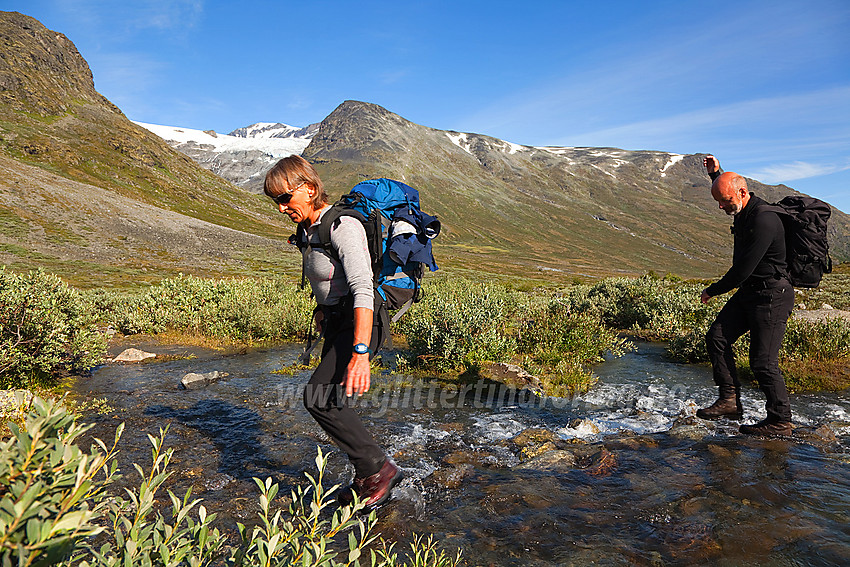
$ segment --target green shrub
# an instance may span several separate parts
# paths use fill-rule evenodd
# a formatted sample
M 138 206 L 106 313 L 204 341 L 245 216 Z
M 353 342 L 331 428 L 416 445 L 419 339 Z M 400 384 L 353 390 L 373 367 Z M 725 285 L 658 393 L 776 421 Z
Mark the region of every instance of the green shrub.
M 485 283 L 477 283 L 461 278 L 436 280 L 427 287 L 424 299 L 418 303 L 399 321 L 397 329 L 406 339 L 413 357 L 426 366 L 441 371 L 468 369 L 483 361 L 502 361 L 510 359 L 516 351 L 516 342 L 511 329 L 516 319 L 517 311 L 523 309 L 524 295 L 501 286 Z
M 822 361 L 846 358 L 850 357 L 850 321 L 839 317 L 828 318 L 815 321 L 809 321 L 792 317 L 789 321 L 783 341 L 780 358 L 787 360 L 800 360 L 805 359 Z
M 667 340 L 681 335 L 703 318 L 708 308 L 699 301 L 702 285 L 681 283 L 678 279 L 644 276 L 639 278 L 607 278 L 594 285 L 573 286 L 564 292 L 564 299 L 573 312 L 587 313 L 597 316 L 607 325 L 616 329 L 627 330 L 652 339 Z
M 618 336 L 616 331 L 604 325 L 597 316 L 586 313 L 572 313 L 568 302 L 556 296 L 546 304 L 538 304 L 530 309 L 518 335 L 518 351 L 525 356 L 526 364 L 532 371 L 542 375 L 546 392 L 551 395 L 564 395 L 586 390 L 594 381 L 589 368 L 592 364 L 603 361 L 607 351 L 618 356 L 635 347 L 632 343 Z
M 106 351 L 106 337 L 95 327 L 95 315 L 81 299 L 79 292 L 63 283 L 58 277 L 38 271 L 20 275 L 9 272 L 0 266 L 0 385 L 5 389 L 49 384 L 58 372 L 86 369 L 101 361 Z
M 361 517 L 362 503 L 340 508 L 329 515 L 338 485 L 326 490 L 321 484 L 327 460 L 320 450 L 316 459 L 318 476 L 307 475 L 309 487 L 293 490 L 287 515 L 273 506 L 279 487 L 270 480 L 254 479 L 259 488 L 259 525 L 251 529 L 239 524 L 240 544 L 231 548 L 212 523 L 215 519 L 188 490 L 182 499 L 167 491 L 172 505 L 170 516 L 158 511 L 158 496 L 170 474 L 167 469 L 174 450 L 162 450 L 167 427 L 158 438 L 148 436 L 152 444 L 152 466 L 148 472 L 134 464 L 141 481 L 137 489 L 126 489 L 127 500 L 106 492 L 117 475 L 114 457 L 123 426 L 118 427 L 111 450 L 99 439 L 87 454 L 75 444 L 90 427 L 77 424 L 77 416 L 55 403 L 35 398 L 24 429 L 8 424 L 14 435 L 0 445 L 0 558 L 4 565 L 57 566 L 188 566 L 227 565 L 232 567 L 300 565 L 311 566 L 359 565 L 367 545 L 377 543 L 381 547 L 370 552 L 371 565 L 385 567 L 401 565 L 451 567 L 460 563 L 460 554 L 452 558 L 436 548 L 433 539 L 415 538 L 410 555 L 400 559 L 392 544 L 372 534 L 376 523 L 375 513 Z M 347 533 L 346 544 L 339 539 Z
M 131 294 L 105 294 L 101 292 L 93 292 L 88 300 L 99 306 L 104 317 L 124 334 L 155 334 L 170 330 L 235 341 L 275 341 L 297 339 L 308 326 L 312 306 L 308 294 L 280 279 L 234 279 L 216 280 L 181 275 L 163 281 L 141 293 Z
M 13 435 L 0 445 L 0 553 L 4 565 L 55 565 L 65 558 L 78 557 L 76 547 L 82 539 L 100 533 L 105 529 L 97 522 L 104 514 L 108 504 L 104 490 L 115 474 L 113 456 L 116 448 L 108 449 L 101 441 L 86 454 L 75 443 L 91 426 L 79 426 L 75 416 L 54 403 L 35 397 L 23 428 L 12 422 L 7 424 Z M 121 433 L 120 426 L 116 434 L 116 443 Z M 19 396 L 19 405 L 24 402 Z

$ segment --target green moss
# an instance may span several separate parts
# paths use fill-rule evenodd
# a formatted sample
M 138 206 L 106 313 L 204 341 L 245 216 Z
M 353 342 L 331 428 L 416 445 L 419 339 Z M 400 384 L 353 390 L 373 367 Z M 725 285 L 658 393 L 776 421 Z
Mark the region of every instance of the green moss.
M 10 209 L 0 205 L 0 235 L 11 237 L 24 237 L 29 233 L 30 227 L 28 223 L 22 219 Z

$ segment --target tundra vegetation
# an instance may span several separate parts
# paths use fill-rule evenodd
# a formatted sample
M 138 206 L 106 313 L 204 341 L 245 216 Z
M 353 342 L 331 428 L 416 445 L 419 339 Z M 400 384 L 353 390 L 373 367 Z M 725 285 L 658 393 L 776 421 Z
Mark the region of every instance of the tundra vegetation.
M 461 562 L 460 553 L 449 555 L 430 538 L 415 537 L 410 549 L 401 551 L 375 533 L 376 514 L 363 515 L 363 504 L 336 507 L 336 486 L 325 488 L 322 480 L 327 461 L 320 449 L 315 460 L 317 475 L 306 474 L 307 484 L 293 489 L 288 500 L 277 497 L 280 487 L 270 479 L 254 479 L 259 489 L 256 526 L 237 525 L 238 538 L 228 538 L 214 526 L 215 514 L 208 514 L 200 499 L 193 497 L 190 489 L 180 497 L 163 487 L 169 477 L 173 450 L 164 448 L 165 429 L 156 437 L 148 435 L 152 446 L 150 468 L 134 465 L 139 483 L 119 497 L 109 489 L 119 476 L 115 456 L 124 425 L 118 426 L 111 446 L 96 438 L 88 452 L 79 447 L 80 438 L 91 428 L 57 402 L 32 398 L 22 428 L 11 422 L 12 435 L 0 444 L 0 559 L 3 565 L 40 566 L 192 566 L 225 565 L 230 567 L 294 565 L 315 566 L 369 565 L 385 567 L 400 566 L 455 566 Z
M 424 296 L 393 328 L 406 346 L 396 354 L 405 367 L 448 376 L 474 374 L 489 362 L 516 362 L 539 377 L 547 395 L 568 395 L 588 389 L 594 381 L 591 367 L 607 354 L 619 355 L 633 347 L 633 340 L 668 341 L 668 354 L 675 360 L 690 363 L 707 362 L 703 335 L 726 298 L 720 297 L 705 305 L 697 300 L 705 284 L 649 274 L 638 278 L 610 278 L 555 290 L 520 291 L 499 283 L 477 282 L 462 278 L 433 277 L 424 283 Z M 210 279 L 179 275 L 138 291 L 76 290 L 55 276 L 40 271 L 18 274 L 0 268 L 0 385 L 4 388 L 52 387 L 63 374 L 86 369 L 104 360 L 107 328 L 125 334 L 169 335 L 175 340 L 201 339 L 221 343 L 271 344 L 302 339 L 308 327 L 312 302 L 307 293 L 285 279 Z M 836 316 L 813 321 L 792 317 L 781 349 L 781 365 L 791 391 L 838 390 L 850 386 L 850 321 Z M 844 266 L 826 278 L 820 288 L 800 293 L 797 299 L 811 309 L 828 303 L 837 310 L 850 308 L 850 271 Z M 736 343 L 742 372 L 747 373 L 746 336 Z

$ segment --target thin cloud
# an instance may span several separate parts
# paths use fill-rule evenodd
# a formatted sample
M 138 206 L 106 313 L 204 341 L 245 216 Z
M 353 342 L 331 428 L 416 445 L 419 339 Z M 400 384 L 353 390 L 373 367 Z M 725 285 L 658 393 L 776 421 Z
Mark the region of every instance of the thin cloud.
M 746 174 L 749 177 L 755 178 L 771 184 L 788 182 L 796 180 L 812 178 L 839 172 L 850 170 L 850 165 L 821 164 L 796 161 L 791 163 L 787 163 L 770 165 Z
M 794 123 L 804 125 L 813 121 L 825 131 L 836 133 L 838 138 L 846 143 L 850 138 L 850 113 L 847 108 L 847 102 L 850 98 L 850 85 L 836 88 L 795 95 L 758 99 L 711 107 L 651 120 L 646 120 L 604 129 L 576 134 L 567 139 L 556 140 L 552 145 L 566 145 L 580 138 L 582 144 L 593 145 L 609 145 L 612 140 L 631 140 L 629 147 L 642 147 L 648 141 L 660 141 L 682 137 L 692 138 L 708 130 L 723 130 L 733 137 L 760 127 L 774 129 L 777 121 L 781 121 L 783 129 Z

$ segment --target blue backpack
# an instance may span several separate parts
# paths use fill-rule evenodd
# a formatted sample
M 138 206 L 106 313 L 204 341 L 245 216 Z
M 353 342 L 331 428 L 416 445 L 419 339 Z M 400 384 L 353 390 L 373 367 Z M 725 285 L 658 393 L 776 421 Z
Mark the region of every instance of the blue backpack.
M 389 337 L 389 323 L 397 321 L 411 305 L 421 299 L 421 282 L 425 265 L 433 272 L 438 269 L 433 256 L 431 240 L 440 234 L 441 225 L 438 219 L 421 211 L 418 191 L 401 182 L 385 178 L 367 180 L 357 184 L 325 213 L 318 229 L 318 237 L 323 249 L 338 259 L 338 254 L 329 241 L 331 228 L 337 225 L 341 216 L 352 216 L 363 224 L 369 246 L 375 289 L 375 315 L 380 316 Z M 300 225 L 297 232 L 289 241 L 302 249 L 307 246 L 306 228 Z M 390 322 L 387 310 L 397 310 Z M 302 270 L 302 288 L 305 282 Z

